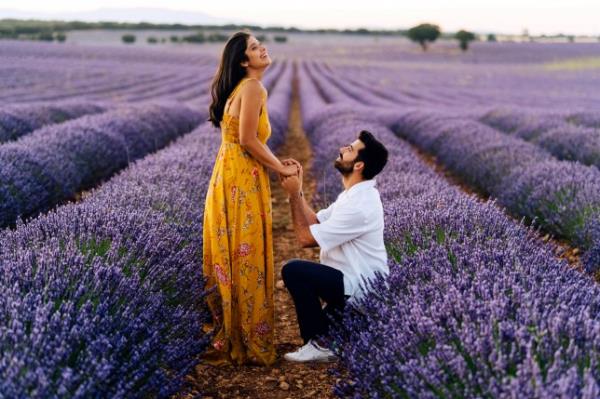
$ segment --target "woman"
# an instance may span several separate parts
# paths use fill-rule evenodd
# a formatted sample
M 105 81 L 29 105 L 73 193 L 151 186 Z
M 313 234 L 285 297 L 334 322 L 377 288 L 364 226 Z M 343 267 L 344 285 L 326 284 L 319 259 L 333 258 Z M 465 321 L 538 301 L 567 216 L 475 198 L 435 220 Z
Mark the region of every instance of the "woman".
M 277 159 L 266 144 L 271 132 L 266 105 L 268 95 L 260 80 L 271 62 L 265 47 L 249 32 L 238 32 L 229 39 L 223 51 L 219 68 L 212 84 L 212 100 L 209 119 L 215 127 L 220 127 L 222 140 L 206 196 L 203 232 L 203 272 L 207 280 L 207 288 L 217 287 L 207 299 L 214 320 L 204 329 L 215 333 L 211 350 L 206 354 L 206 360 L 214 364 L 229 363 L 241 364 L 248 363 L 270 365 L 275 361 L 273 284 L 274 280 L 271 199 L 268 168 L 285 177 L 298 173 L 298 165 L 288 160 L 282 162 Z

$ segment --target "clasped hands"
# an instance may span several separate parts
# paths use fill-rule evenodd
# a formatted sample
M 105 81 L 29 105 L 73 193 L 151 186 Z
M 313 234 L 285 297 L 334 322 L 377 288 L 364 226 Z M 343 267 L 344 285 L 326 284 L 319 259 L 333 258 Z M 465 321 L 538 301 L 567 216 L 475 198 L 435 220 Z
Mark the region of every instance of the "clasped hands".
M 284 168 L 283 172 L 279 174 L 279 179 L 281 184 L 284 189 L 288 194 L 288 196 L 296 194 L 300 194 L 302 191 L 303 169 L 301 164 L 297 160 L 290 158 L 282 161 Z

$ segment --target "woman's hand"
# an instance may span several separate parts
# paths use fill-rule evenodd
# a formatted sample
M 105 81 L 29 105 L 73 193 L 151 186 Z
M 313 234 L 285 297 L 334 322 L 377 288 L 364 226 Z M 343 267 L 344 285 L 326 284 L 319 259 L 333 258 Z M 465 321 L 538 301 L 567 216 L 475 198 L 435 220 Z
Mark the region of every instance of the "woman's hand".
M 287 164 L 282 164 L 282 166 L 278 172 L 281 176 L 285 177 L 290 176 L 297 176 L 299 172 L 299 167 L 295 164 L 291 164 L 285 165 Z
M 289 158 L 282 161 L 281 161 L 284 166 L 296 166 L 297 170 L 296 175 L 300 176 L 302 171 L 302 167 L 300 163 L 296 160 L 292 158 Z

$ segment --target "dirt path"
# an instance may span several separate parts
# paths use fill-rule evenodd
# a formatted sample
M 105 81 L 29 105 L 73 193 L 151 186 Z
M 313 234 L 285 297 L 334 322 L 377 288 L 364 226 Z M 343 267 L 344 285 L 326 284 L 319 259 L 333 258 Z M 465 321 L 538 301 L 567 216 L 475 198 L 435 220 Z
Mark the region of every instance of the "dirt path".
M 268 399 L 303 398 L 333 398 L 332 387 L 335 382 L 333 377 L 327 371 L 334 364 L 297 364 L 286 362 L 282 357 L 284 353 L 294 350 L 302 344 L 297 323 L 293 302 L 281 280 L 281 267 L 284 262 L 294 257 L 317 261 L 319 257 L 318 248 L 302 249 L 297 246 L 291 222 L 291 216 L 287 196 L 276 178 L 272 175 L 271 182 L 273 213 L 274 252 L 276 275 L 275 302 L 275 316 L 276 346 L 279 359 L 272 367 L 248 366 L 237 367 L 233 366 L 217 367 L 202 365 L 197 366 L 194 374 L 187 378 L 203 394 L 205 399 L 230 398 Z M 298 95 L 297 81 L 294 81 L 291 115 L 285 144 L 277 153 L 279 159 L 292 158 L 297 159 L 304 166 L 304 192 L 308 201 L 312 198 L 316 185 L 315 179 L 311 176 L 312 156 L 310 145 L 303 130 Z

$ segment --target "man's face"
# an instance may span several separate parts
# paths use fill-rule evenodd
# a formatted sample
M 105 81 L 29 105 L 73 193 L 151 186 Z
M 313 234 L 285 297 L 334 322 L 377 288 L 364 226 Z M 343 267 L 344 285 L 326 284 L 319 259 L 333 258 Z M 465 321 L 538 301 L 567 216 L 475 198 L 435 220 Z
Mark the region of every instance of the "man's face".
M 356 163 L 356 159 L 358 155 L 358 151 L 364 148 L 364 144 L 357 138 L 355 141 L 340 148 L 339 151 L 339 155 L 334 162 L 334 166 L 342 175 L 347 176 L 351 174 L 354 168 L 354 164 Z

